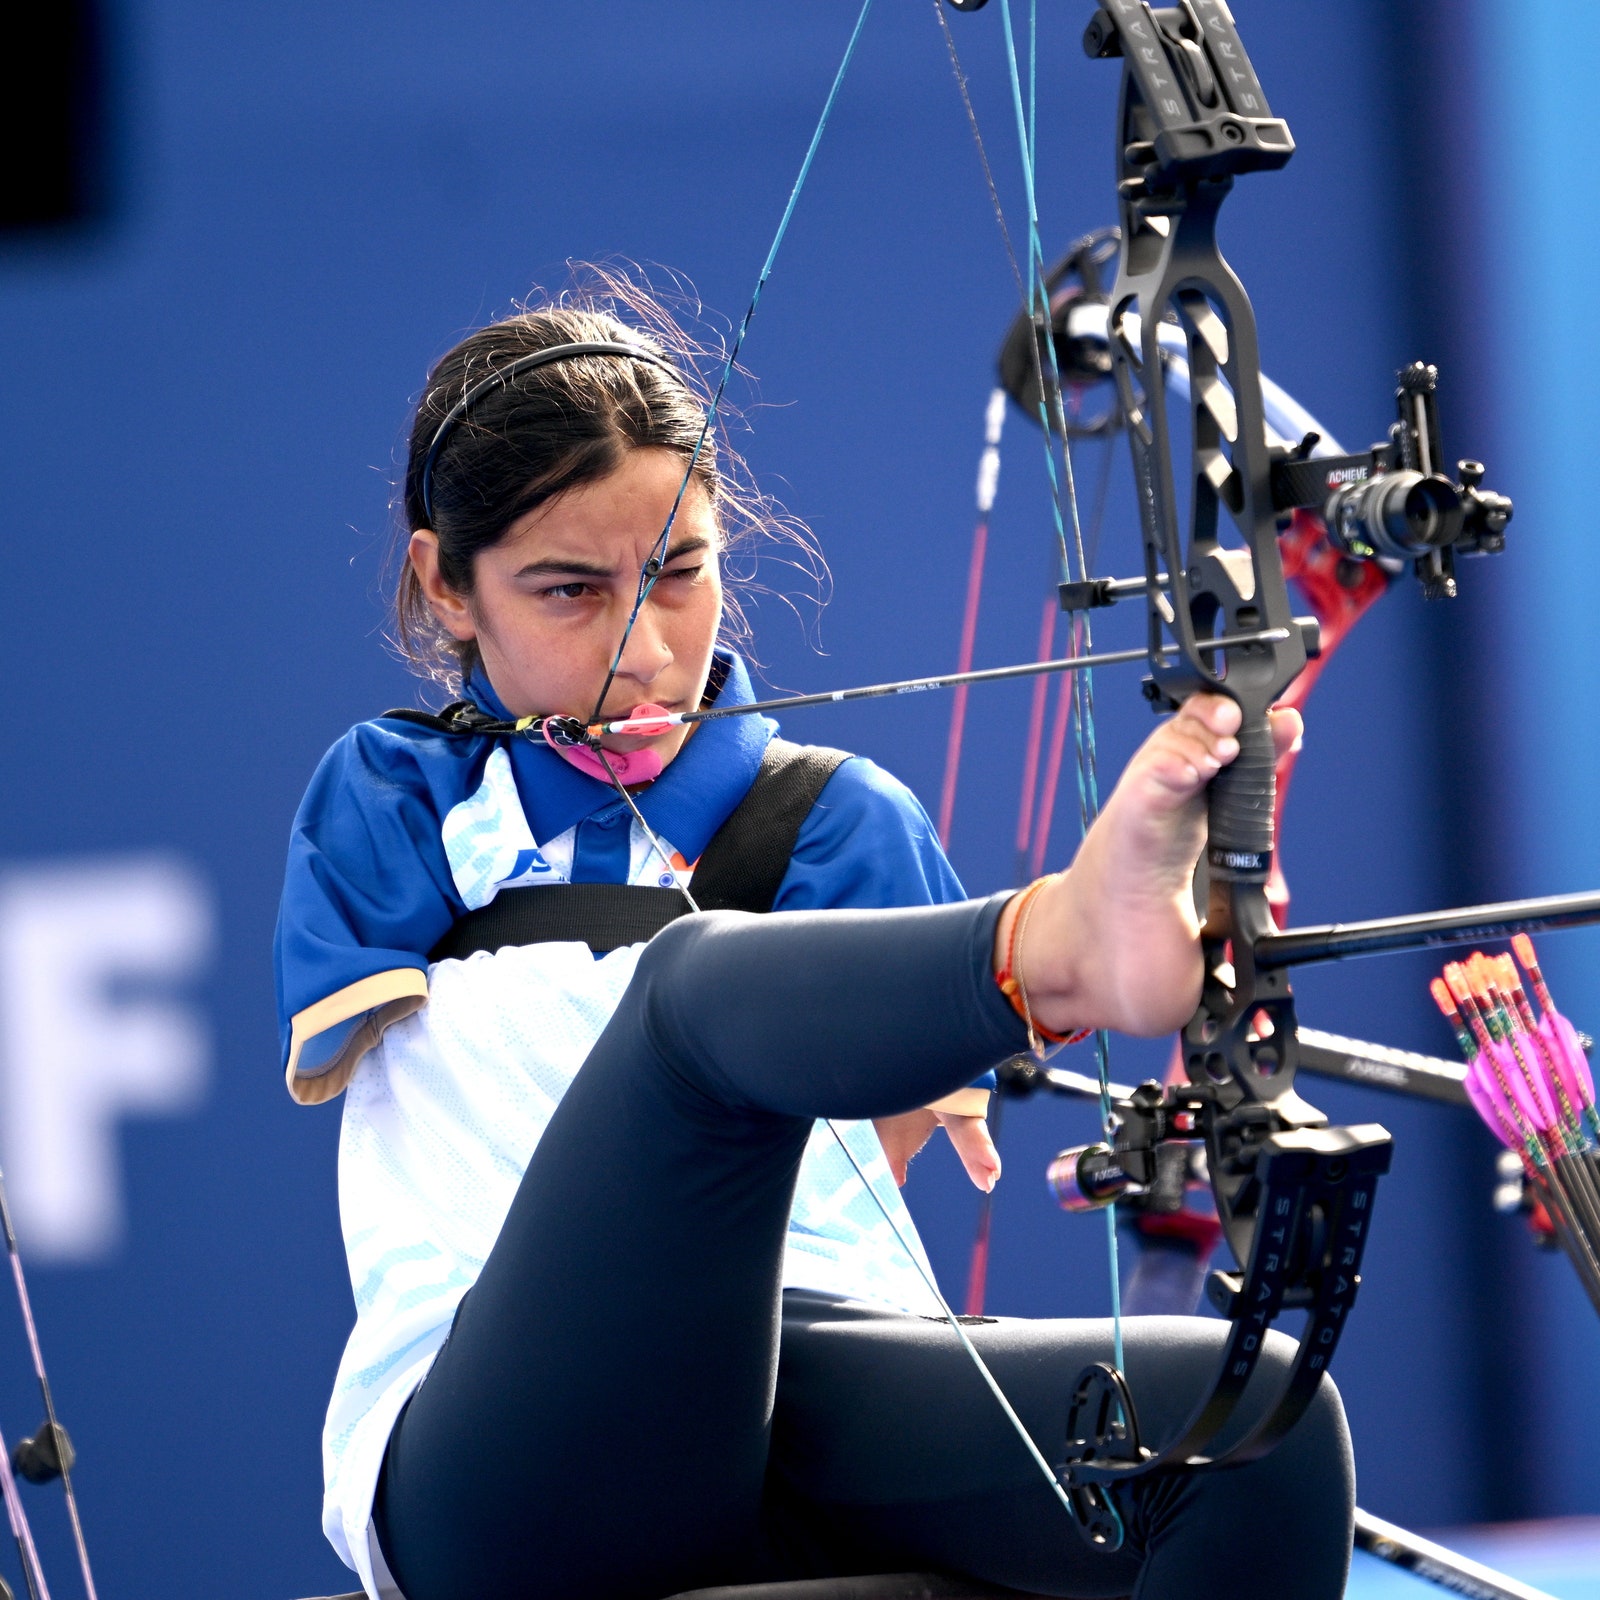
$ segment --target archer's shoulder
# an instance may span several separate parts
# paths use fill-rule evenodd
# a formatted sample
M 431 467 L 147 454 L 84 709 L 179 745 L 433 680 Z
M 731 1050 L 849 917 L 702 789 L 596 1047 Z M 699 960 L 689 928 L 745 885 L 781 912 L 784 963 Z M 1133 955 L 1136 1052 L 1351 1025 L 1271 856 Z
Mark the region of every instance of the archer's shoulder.
M 917 849 L 938 848 L 935 828 L 916 794 L 896 776 L 867 757 L 851 755 L 837 767 L 824 786 L 801 832 L 801 845 L 826 846 L 848 839 L 857 847 L 891 848 L 901 842 Z
M 892 773 L 867 757 L 851 754 L 836 768 L 821 791 L 816 805 L 836 811 L 849 811 L 860 817 L 903 818 L 931 826 L 926 813 L 913 791 Z
M 965 898 L 961 885 L 941 849 L 933 823 L 915 794 L 901 780 L 868 758 L 853 756 L 841 763 L 828 780 L 802 826 L 776 909 L 933 904 Z
M 386 714 L 354 725 L 329 748 L 319 762 L 306 793 L 301 813 L 334 805 L 360 805 L 367 800 L 393 801 L 400 792 L 424 793 L 448 806 L 458 800 L 488 751 L 490 741 L 453 734 L 426 723 Z

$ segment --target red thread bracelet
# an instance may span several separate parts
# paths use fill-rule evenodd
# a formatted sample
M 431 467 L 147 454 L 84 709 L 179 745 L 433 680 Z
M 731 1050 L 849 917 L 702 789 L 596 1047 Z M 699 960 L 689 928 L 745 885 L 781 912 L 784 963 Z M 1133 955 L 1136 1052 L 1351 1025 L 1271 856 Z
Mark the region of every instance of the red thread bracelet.
M 1042 877 L 1034 881 L 1018 896 L 1003 963 L 995 975 L 996 984 L 1028 1028 L 1030 1046 L 1036 1049 L 1038 1037 L 1055 1044 L 1072 1044 L 1087 1038 L 1093 1030 L 1082 1030 L 1069 1035 L 1056 1032 L 1037 1022 L 1032 1015 L 1025 988 L 1017 972 L 1017 956 L 1023 933 L 1036 895 L 1051 881 L 1051 877 Z

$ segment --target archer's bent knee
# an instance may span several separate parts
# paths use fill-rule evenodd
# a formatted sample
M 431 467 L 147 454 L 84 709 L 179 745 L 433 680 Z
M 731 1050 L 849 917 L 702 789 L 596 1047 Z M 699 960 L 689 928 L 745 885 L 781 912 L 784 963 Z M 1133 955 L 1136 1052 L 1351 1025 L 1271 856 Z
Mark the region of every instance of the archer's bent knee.
M 754 914 L 732 911 L 710 911 L 684 916 L 670 923 L 646 943 L 612 1025 L 624 1020 L 640 1032 L 655 1054 L 690 1068 L 706 1054 L 706 1021 L 718 1004 L 717 992 L 729 978 L 729 951 L 741 930 L 761 922 Z
M 700 995 L 715 984 L 724 967 L 728 941 L 742 926 L 756 924 L 760 919 L 750 913 L 734 911 L 707 911 L 681 917 L 669 923 L 649 940 L 640 955 L 630 990 L 651 1021 L 670 1021 L 672 1009 L 681 1007 L 684 997 Z

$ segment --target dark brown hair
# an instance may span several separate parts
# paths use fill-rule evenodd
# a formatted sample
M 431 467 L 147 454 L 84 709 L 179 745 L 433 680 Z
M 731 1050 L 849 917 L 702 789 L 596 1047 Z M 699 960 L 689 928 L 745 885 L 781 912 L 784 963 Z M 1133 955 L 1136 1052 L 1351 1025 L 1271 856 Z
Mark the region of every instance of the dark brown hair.
M 395 595 L 394 644 L 416 670 L 454 690 L 478 662 L 476 642 L 455 640 L 435 619 L 404 548 L 411 531 L 430 526 L 439 540 L 441 576 L 458 594 L 472 595 L 476 555 L 498 542 L 517 519 L 570 489 L 608 477 L 632 448 L 672 450 L 689 468 L 711 398 L 697 364 L 720 372 L 721 356 L 690 338 L 668 310 L 662 297 L 633 272 L 587 265 L 573 269 L 573 287 L 467 335 L 432 368 L 411 426 L 397 550 L 401 565 Z M 727 553 L 779 537 L 796 546 L 797 565 L 819 580 L 824 571 L 804 528 L 756 490 L 727 437 L 720 412 L 694 463 L 693 477 L 709 501 Z M 432 521 L 422 505 L 422 470 L 441 421 L 469 388 L 519 358 L 562 343 L 613 340 L 651 349 L 669 360 L 673 370 L 613 355 L 580 356 L 536 366 L 480 397 L 447 435 L 431 474 Z M 728 589 L 722 633 L 730 642 L 743 642 L 748 632 L 736 591 Z

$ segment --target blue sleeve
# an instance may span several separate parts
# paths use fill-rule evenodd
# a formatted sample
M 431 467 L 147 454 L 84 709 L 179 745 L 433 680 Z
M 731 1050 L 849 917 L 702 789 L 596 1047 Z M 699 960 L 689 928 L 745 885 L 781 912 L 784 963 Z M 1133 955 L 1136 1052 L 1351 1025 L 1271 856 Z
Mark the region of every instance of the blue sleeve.
M 319 1056 L 334 1051 L 368 1006 L 340 1017 L 341 1004 L 310 1010 L 348 990 L 357 999 L 386 999 L 389 989 L 414 992 L 427 968 L 427 954 L 462 913 L 441 839 L 439 810 L 432 783 L 447 774 L 431 772 L 427 744 L 396 728 L 367 722 L 352 730 L 323 757 L 295 817 L 275 942 L 278 1013 L 284 1060 L 288 1060 L 296 1018 L 303 1037 L 309 1022 L 325 1022 L 317 1040 Z
M 930 818 L 912 792 L 894 776 L 864 757 L 852 757 L 835 770 L 802 826 L 791 862 L 774 903 L 774 910 L 901 907 L 947 903 L 966 899 L 965 892 L 943 851 Z

